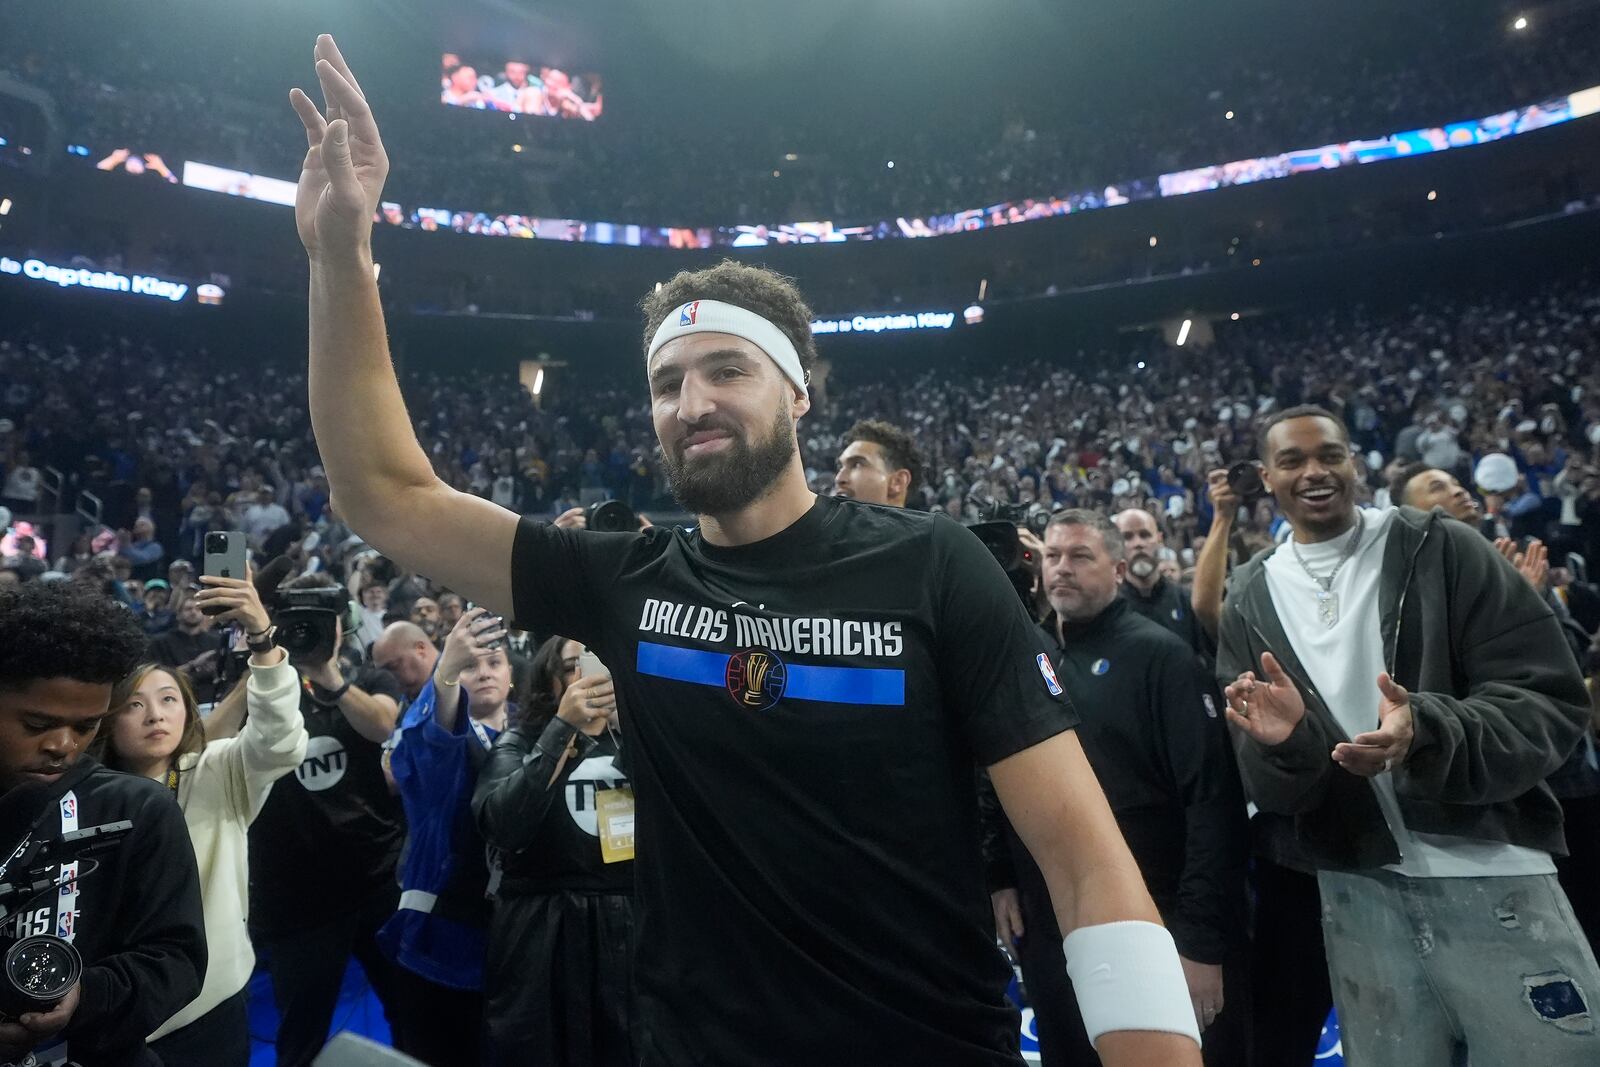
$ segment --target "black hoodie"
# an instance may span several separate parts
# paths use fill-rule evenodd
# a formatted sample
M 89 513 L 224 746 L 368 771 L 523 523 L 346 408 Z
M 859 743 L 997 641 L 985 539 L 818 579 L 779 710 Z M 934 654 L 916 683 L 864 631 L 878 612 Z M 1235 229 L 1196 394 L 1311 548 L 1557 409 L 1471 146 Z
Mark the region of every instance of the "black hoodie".
M 154 1067 L 160 1062 L 146 1047 L 145 1038 L 200 993 L 207 959 L 200 888 L 194 855 L 182 813 L 170 791 L 162 783 L 110 770 L 85 756 L 57 781 L 44 788 L 18 787 L 0 798 L 0 856 L 9 856 L 26 834 L 30 838 L 25 852 L 6 865 L 6 882 L 20 874 L 40 847 L 74 827 L 83 829 L 126 820 L 134 826 L 119 846 L 80 863 L 77 898 L 50 893 L 30 903 L 0 931 L 0 945 L 9 947 L 20 920 L 32 929 L 62 934 L 64 923 L 84 963 L 79 1004 L 63 1033 L 40 1047 L 41 1063 L 59 1062 L 57 1048 L 64 1037 L 69 1060 L 84 1067 Z

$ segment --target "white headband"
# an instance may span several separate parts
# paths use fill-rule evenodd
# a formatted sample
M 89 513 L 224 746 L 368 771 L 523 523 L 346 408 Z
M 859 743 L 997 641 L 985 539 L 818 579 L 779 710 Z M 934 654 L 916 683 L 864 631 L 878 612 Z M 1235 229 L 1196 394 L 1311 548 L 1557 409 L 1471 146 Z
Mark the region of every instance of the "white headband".
M 771 358 L 781 371 L 804 395 L 808 396 L 807 379 L 794 345 L 782 331 L 767 319 L 753 312 L 729 303 L 713 300 L 695 300 L 684 304 L 668 314 L 656 332 L 647 353 L 647 367 L 655 355 L 667 342 L 684 335 L 707 332 L 723 333 L 739 337 L 756 345 Z

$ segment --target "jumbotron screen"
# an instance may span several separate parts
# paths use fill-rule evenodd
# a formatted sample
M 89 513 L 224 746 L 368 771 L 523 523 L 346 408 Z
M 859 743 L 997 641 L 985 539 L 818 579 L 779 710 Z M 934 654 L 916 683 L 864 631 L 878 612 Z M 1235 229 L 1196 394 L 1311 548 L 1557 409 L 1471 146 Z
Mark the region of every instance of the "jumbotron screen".
M 576 73 L 515 58 L 500 61 L 481 57 L 463 58 L 459 53 L 447 52 L 442 54 L 441 85 L 441 103 L 448 106 L 505 112 L 513 114 L 593 121 L 601 115 L 603 105 L 601 76 L 592 72 Z

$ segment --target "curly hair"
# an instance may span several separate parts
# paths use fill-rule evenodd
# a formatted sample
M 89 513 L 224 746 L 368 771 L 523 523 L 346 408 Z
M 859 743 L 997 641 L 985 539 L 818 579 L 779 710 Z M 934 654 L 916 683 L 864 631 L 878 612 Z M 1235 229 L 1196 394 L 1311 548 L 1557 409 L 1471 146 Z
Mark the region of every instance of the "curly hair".
M 114 684 L 128 675 L 144 656 L 147 638 L 130 612 L 97 591 L 67 582 L 33 582 L 0 591 L 0 688 L 16 691 L 40 679 L 63 678 L 94 684 Z
M 917 490 L 923 480 L 923 459 L 911 434 L 885 421 L 874 419 L 864 419 L 856 422 L 846 433 L 841 443 L 844 448 L 858 441 L 874 444 L 881 448 L 890 473 L 902 469 L 908 470 L 911 476 L 906 491 L 907 502 L 915 501 Z
M 692 272 L 683 270 L 644 298 L 641 304 L 643 315 L 643 350 L 647 353 L 657 330 L 668 315 L 683 304 L 699 299 L 719 300 L 755 313 L 772 322 L 793 344 L 803 371 L 809 375 L 818 357 L 811 329 L 812 312 L 792 279 L 769 269 L 726 259 L 714 267 Z

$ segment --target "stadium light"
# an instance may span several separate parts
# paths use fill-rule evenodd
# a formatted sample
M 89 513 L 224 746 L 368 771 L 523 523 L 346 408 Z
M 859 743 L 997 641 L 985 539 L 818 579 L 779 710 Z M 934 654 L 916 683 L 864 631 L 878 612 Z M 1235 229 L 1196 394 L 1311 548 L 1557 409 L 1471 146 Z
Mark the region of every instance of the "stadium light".
M 894 169 L 896 163 L 892 160 L 888 160 L 886 164 L 887 169 Z
M 381 263 L 375 261 L 373 272 L 375 281 L 378 281 L 381 271 Z
M 986 277 L 981 279 L 978 294 L 978 302 L 981 303 L 986 299 L 988 280 Z
M 779 178 L 781 174 L 780 170 L 775 169 L 772 173 L 772 178 Z
M 1232 312 L 1230 318 L 1233 321 L 1239 321 L 1241 317 L 1239 312 Z
M 1225 119 L 1231 121 L 1235 117 L 1235 113 L 1232 109 L 1225 112 Z
M 13 205 L 14 204 L 10 197 L 0 199 L 0 216 L 4 216 L 9 214 Z
M 1252 260 L 1252 267 L 1259 267 L 1262 262 L 1260 258 L 1256 258 Z
M 1436 190 L 1430 190 L 1427 194 L 1426 199 L 1431 202 L 1437 200 L 1438 195 Z
M 1183 320 L 1176 338 L 1176 347 L 1183 347 L 1187 341 L 1192 325 L 1192 320 L 1187 318 Z M 1139 366 L 1143 368 L 1143 362 Z
M 531 392 L 536 398 L 542 394 L 542 390 L 545 380 L 545 369 L 541 367 L 537 370 Z
M 1137 364 L 1137 369 L 1145 369 L 1146 365 L 1145 361 L 1139 361 Z
M 1518 16 L 1512 24 L 1512 29 L 1519 32 L 1527 29 L 1529 24 L 1528 19 L 1524 16 Z
M 798 161 L 798 154 L 791 152 L 785 154 L 784 159 L 787 162 L 794 162 Z
M 513 144 L 512 149 L 513 153 L 521 153 L 523 150 L 523 146 L 519 143 L 517 144 Z
M 1158 238 L 1155 234 L 1149 237 L 1149 247 L 1153 248 L 1157 247 L 1158 243 Z

